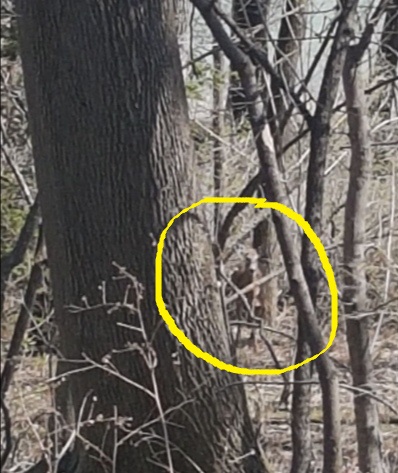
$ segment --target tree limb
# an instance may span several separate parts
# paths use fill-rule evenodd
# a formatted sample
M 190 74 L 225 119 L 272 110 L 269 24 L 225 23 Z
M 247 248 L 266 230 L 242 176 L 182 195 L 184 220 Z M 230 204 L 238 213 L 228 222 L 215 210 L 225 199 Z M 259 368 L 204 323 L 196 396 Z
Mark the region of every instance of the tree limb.
M 4 302 L 6 285 L 12 271 L 15 267 L 22 263 L 26 252 L 36 229 L 39 223 L 40 214 L 38 195 L 30 209 L 15 245 L 12 250 L 1 258 L 1 314 L 3 311 L 3 306 Z

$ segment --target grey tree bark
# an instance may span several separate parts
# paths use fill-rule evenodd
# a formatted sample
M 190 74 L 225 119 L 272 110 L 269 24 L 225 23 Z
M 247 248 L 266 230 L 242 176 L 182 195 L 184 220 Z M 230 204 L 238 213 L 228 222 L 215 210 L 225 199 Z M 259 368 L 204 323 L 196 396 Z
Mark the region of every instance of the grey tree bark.
M 240 29 L 248 33 L 251 37 L 255 38 L 256 42 L 266 49 L 266 43 L 267 33 L 266 35 L 267 20 L 270 0 L 251 0 L 247 1 L 241 0 L 233 0 L 232 5 L 232 16 L 233 20 Z M 229 99 L 234 119 L 237 124 L 244 118 L 247 113 L 248 105 L 238 72 L 231 66 L 231 71 L 229 93 Z M 257 78 L 263 86 L 264 80 L 260 67 L 256 71 Z M 263 91 L 264 99 L 267 94 Z
M 306 0 L 286 0 L 285 4 L 283 8 L 284 16 L 281 21 L 276 48 L 276 55 L 277 69 L 289 89 L 292 89 L 297 81 L 296 72 L 298 62 L 302 46 L 301 38 L 305 35 L 305 19 L 302 10 L 306 4 Z M 271 81 L 271 85 L 276 117 L 277 125 L 279 128 L 284 120 L 284 116 L 287 110 L 289 101 L 275 82 L 274 77 Z M 283 141 L 283 145 L 288 141 L 285 130 Z M 283 133 L 284 130 L 278 130 Z
M 18 5 L 21 52 L 25 78 L 35 163 L 53 286 L 56 317 L 64 359 L 58 362 L 64 380 L 58 391 L 58 404 L 65 418 L 79 420 L 78 433 L 88 451 L 81 459 L 79 471 L 86 473 L 109 471 L 120 473 L 133 470 L 141 473 L 172 472 L 265 472 L 249 421 L 243 387 L 232 385 L 236 378 L 201 361 L 180 346 L 170 334 L 160 318 L 154 299 L 154 262 L 157 239 L 170 218 L 193 201 L 193 166 L 186 104 L 175 30 L 175 14 L 171 1 L 161 0 L 93 0 L 69 1 L 19 0 Z M 175 224 L 169 233 L 163 259 L 163 292 L 167 307 L 187 336 L 204 350 L 227 362 L 231 360 L 213 268 L 197 261 L 198 254 L 212 255 L 210 246 L 195 219 L 188 217 Z M 131 279 L 117 277 L 114 261 L 139 280 L 145 290 L 140 305 L 145 334 L 124 327 L 128 325 L 139 328 L 139 317 L 123 304 L 115 310 L 108 309 L 120 300 L 136 306 L 139 302 L 131 290 Z M 171 356 L 176 352 L 179 359 L 179 368 Z M 88 423 L 88 416 L 99 421 Z
M 347 339 L 351 361 L 353 385 L 361 391 L 355 393 L 354 402 L 358 448 L 358 461 L 361 473 L 382 473 L 381 441 L 377 408 L 373 399 L 365 393 L 372 393 L 373 375 L 373 365 L 370 350 L 369 317 L 359 317 L 366 307 L 365 241 L 366 229 L 366 218 L 372 159 L 370 144 L 370 129 L 367 116 L 366 101 L 360 72 L 358 69 L 361 56 L 357 54 L 355 45 L 349 47 L 343 70 L 343 82 L 346 100 L 348 125 L 351 148 L 351 158 L 349 184 L 345 209 L 344 238 L 344 285 L 343 298 L 345 315 L 348 316 L 346 321 Z
M 305 218 L 318 235 L 322 235 L 323 219 L 322 215 L 325 183 L 324 174 L 330 139 L 330 130 L 334 104 L 336 99 L 349 40 L 347 32 L 347 23 L 355 10 L 357 4 L 357 0 L 343 0 L 341 16 L 337 25 L 331 49 L 325 67 L 314 116 L 311 126 L 310 149 L 309 164 L 307 174 Z M 311 391 L 310 386 L 295 386 L 292 408 L 302 415 L 296 415 L 293 425 L 293 438 L 298 440 L 294 457 L 292 473 L 305 472 L 308 467 L 309 457 L 300 451 L 300 444 L 309 446 L 309 426 L 306 420 Z M 324 406 L 329 403 L 329 408 L 323 409 L 325 431 L 324 444 L 332 456 L 337 459 L 334 451 L 339 451 L 339 459 L 335 467 L 336 472 L 340 469 L 341 459 L 341 428 L 338 384 L 336 377 L 334 385 L 330 382 L 326 383 L 328 388 L 324 395 Z M 314 248 L 306 237 L 303 237 L 301 260 L 313 303 L 316 310 L 321 276 L 320 266 Z M 310 351 L 310 343 L 307 336 L 308 330 L 303 323 L 299 321 L 299 338 L 296 362 L 307 357 Z M 296 381 L 304 381 L 310 379 L 310 371 L 299 369 L 295 375 Z M 299 438 L 299 431 L 306 432 L 306 436 Z M 322 314 L 317 311 L 317 317 L 322 319 Z M 329 439 L 327 432 L 333 432 Z

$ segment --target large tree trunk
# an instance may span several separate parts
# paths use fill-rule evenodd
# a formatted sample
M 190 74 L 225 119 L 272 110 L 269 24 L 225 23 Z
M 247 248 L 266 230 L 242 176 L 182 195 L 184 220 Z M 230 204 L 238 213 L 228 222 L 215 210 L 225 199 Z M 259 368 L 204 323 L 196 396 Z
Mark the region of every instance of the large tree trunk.
M 193 201 L 193 166 L 186 105 L 176 37 L 172 2 L 164 0 L 72 1 L 19 0 L 21 45 L 36 169 L 53 284 L 56 316 L 64 362 L 60 362 L 60 370 L 66 377 L 58 399 L 64 415 L 68 416 L 68 395 L 74 418 L 80 418 L 79 432 L 93 447 L 82 461 L 81 472 L 92 473 L 101 471 L 126 472 L 154 473 L 162 471 L 179 472 L 203 471 L 208 473 L 265 471 L 255 444 L 242 387 L 230 386 L 236 378 L 204 363 L 182 348 L 169 333 L 159 315 L 154 299 L 154 262 L 157 239 L 170 218 Z M 169 232 L 163 259 L 163 294 L 169 310 L 185 333 L 204 350 L 228 362 L 231 358 L 212 267 L 196 260 L 202 253 L 211 256 L 210 244 L 201 234 L 201 227 L 189 215 L 177 222 Z M 143 285 L 144 292 L 140 307 L 145 332 L 156 355 L 156 368 L 149 368 L 154 355 L 142 334 L 117 323 L 139 326 L 139 317 L 125 306 L 110 312 L 111 304 L 122 301 L 132 280 L 117 277 L 113 262 L 122 266 Z M 103 420 L 90 425 L 86 422 L 89 412 L 93 419 L 101 413 Z M 171 358 L 174 352 L 179 354 L 180 370 Z M 137 297 L 125 299 L 137 306 Z M 131 343 L 139 343 L 140 350 L 131 348 Z M 124 417 L 130 418 L 131 424 L 119 421 Z M 119 375 L 109 375 L 115 366 Z M 131 434 L 145 423 L 146 427 Z

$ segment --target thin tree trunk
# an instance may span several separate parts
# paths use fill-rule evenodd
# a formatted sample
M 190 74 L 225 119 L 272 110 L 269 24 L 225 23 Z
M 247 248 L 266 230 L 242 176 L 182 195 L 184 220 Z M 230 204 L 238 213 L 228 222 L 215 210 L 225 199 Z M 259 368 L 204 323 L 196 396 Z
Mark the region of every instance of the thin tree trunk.
M 193 201 L 193 166 L 186 104 L 171 1 L 155 0 L 150 2 L 137 0 L 67 2 L 58 0 L 20 0 L 18 6 L 21 46 L 36 170 L 41 197 L 45 233 L 54 292 L 55 314 L 65 359 L 59 361 L 59 371 L 64 377 L 58 400 L 66 417 L 71 404 L 80 437 L 85 438 L 88 454 L 81 459 L 84 473 L 137 471 L 141 473 L 172 472 L 265 472 L 249 421 L 243 386 L 231 386 L 235 379 L 231 374 L 215 369 L 182 348 L 170 334 L 158 313 L 154 296 L 154 262 L 157 239 L 171 217 Z M 212 258 L 211 248 L 195 219 L 188 216 L 174 225 L 168 234 L 163 259 L 163 296 L 169 310 L 189 338 L 203 349 L 229 363 L 231 359 L 213 268 L 210 264 L 202 270 L 198 256 Z M 113 262 L 127 269 L 143 286 L 142 301 L 135 297 L 130 278 L 118 278 Z M 142 320 L 126 306 L 113 307 L 124 300 L 140 308 Z M 129 329 L 125 325 L 144 328 L 144 333 Z M 173 360 L 173 353 L 177 353 L 179 368 Z M 88 415 L 99 422 L 87 423 Z
M 286 4 L 284 8 L 285 15 L 281 21 L 277 44 L 276 57 L 277 69 L 289 89 L 292 89 L 296 81 L 296 71 L 301 49 L 301 39 L 305 33 L 305 22 L 300 10 L 306 4 L 307 0 L 286 0 Z M 279 127 L 287 109 L 288 100 L 273 79 L 271 80 L 272 98 L 274 100 L 276 116 Z
M 397 73 L 398 57 L 398 12 L 397 5 L 395 0 L 390 0 L 388 5 L 386 9 L 386 14 L 383 29 L 381 41 L 381 51 L 384 55 L 386 59 L 391 66 L 393 72 Z
M 225 86 L 224 82 L 225 62 L 223 53 L 219 48 L 215 48 L 213 54 L 213 64 L 214 68 L 213 75 L 213 131 L 215 135 L 213 143 L 213 172 L 214 196 L 218 197 L 222 195 L 223 163 L 224 165 L 224 148 L 222 143 L 218 137 L 222 138 L 224 127 L 225 105 L 226 101 Z M 214 209 L 214 228 L 213 232 L 215 237 L 217 236 L 220 224 L 220 214 L 221 206 L 216 205 Z
M 257 44 L 261 44 L 265 51 L 266 48 L 266 32 L 267 22 L 270 0 L 232 0 L 232 16 L 237 25 L 242 31 L 246 31 L 249 37 L 254 37 Z M 229 91 L 229 99 L 235 121 L 238 124 L 247 113 L 248 105 L 244 90 L 238 72 L 231 66 L 231 71 Z M 263 86 L 263 73 L 259 67 L 257 70 L 257 78 Z M 262 94 L 266 100 L 265 86 Z M 257 30 L 253 34 L 253 29 Z
M 345 0 L 342 6 L 342 15 L 336 31 L 330 54 L 327 61 L 321 85 L 314 117 L 311 128 L 310 153 L 307 180 L 305 218 L 318 235 L 322 235 L 322 218 L 325 178 L 324 174 L 329 146 L 332 115 L 346 53 L 348 38 L 346 30 L 348 18 L 352 15 L 358 0 Z M 310 459 L 301 448 L 301 443 L 305 443 L 308 449 L 309 433 L 308 417 L 311 401 L 311 388 L 304 383 L 311 378 L 311 372 L 307 367 L 295 371 L 295 380 L 304 384 L 295 384 L 292 409 L 297 409 L 298 415 L 293 421 L 293 439 L 298 442 L 295 451 L 292 473 L 306 472 Z M 329 454 L 336 458 L 332 450 L 339 449 L 341 457 L 340 417 L 340 411 L 338 387 L 337 382 L 334 388 L 330 383 L 328 391 L 328 400 L 324 399 L 324 403 L 329 401 L 330 407 L 324 409 L 324 422 L 325 426 L 324 435 L 325 460 Z M 301 260 L 313 303 L 316 310 L 320 278 L 319 261 L 313 246 L 305 235 L 303 239 Z M 295 363 L 308 357 L 311 351 L 307 328 L 303 322 L 299 320 L 298 343 Z M 327 432 L 334 432 L 334 439 L 330 438 Z M 305 431 L 307 435 L 301 435 L 300 431 Z
M 355 47 L 350 47 L 343 70 L 343 82 L 346 100 L 349 135 L 351 146 L 351 160 L 349 186 L 345 209 L 344 242 L 344 286 L 343 297 L 346 320 L 347 339 L 351 362 L 353 382 L 354 386 L 362 390 L 354 396 L 359 466 L 362 473 L 382 473 L 381 444 L 377 409 L 374 401 L 370 396 L 366 395 L 366 391 L 372 392 L 372 376 L 373 366 L 370 350 L 369 317 L 359 317 L 366 308 L 366 282 L 364 249 L 365 251 L 366 218 L 369 184 L 371 176 L 371 154 L 366 101 L 355 52 Z
M 311 426 L 310 422 L 311 402 L 311 383 L 306 383 L 311 377 L 311 366 L 307 364 L 294 371 L 293 375 L 294 381 L 292 397 L 292 442 L 293 452 L 291 473 L 307 473 L 311 459 Z M 277 69 L 289 89 L 293 89 L 296 79 L 296 71 L 301 49 L 301 42 L 299 38 L 303 38 L 305 31 L 305 20 L 299 9 L 305 5 L 306 0 L 286 0 L 285 15 L 281 22 L 276 54 Z M 271 115 L 276 117 L 275 123 L 271 122 L 278 162 L 283 159 L 282 149 L 290 139 L 289 130 L 291 126 L 290 122 L 284 123 L 288 106 L 287 98 L 276 82 L 274 77 L 271 81 L 272 94 L 275 110 Z M 309 345 L 305 341 L 305 328 L 303 320 L 298 319 L 298 339 L 295 363 L 298 363 L 310 357 L 311 353 Z
M 396 0 L 390 0 L 386 8 L 386 11 L 381 40 L 380 56 L 381 70 L 383 74 L 383 78 L 395 78 L 395 82 L 389 84 L 384 86 L 383 101 L 385 100 L 385 106 L 381 108 L 382 115 L 386 119 L 391 117 L 398 112 L 398 94 L 396 82 L 396 79 L 398 72 L 398 10 Z
M 234 45 L 225 31 L 216 13 L 207 0 L 191 0 L 200 11 L 211 31 L 229 59 L 233 68 L 238 71 L 248 104 L 250 121 L 258 155 L 264 176 L 264 194 L 270 200 L 289 205 L 287 197 L 282 185 L 275 154 L 269 130 L 265 125 L 265 117 L 264 108 L 256 80 L 255 67 L 247 55 Z M 317 319 L 311 294 L 293 238 L 290 226 L 286 219 L 277 212 L 273 212 L 272 215 L 287 272 L 292 293 L 298 309 L 299 317 L 305 325 L 307 331 L 308 341 L 312 353 L 319 353 L 324 347 L 324 343 Z M 323 397 L 324 435 L 324 456 L 323 473 L 340 473 L 342 464 L 340 425 L 339 396 L 337 375 L 333 364 L 326 353 L 317 358 L 317 364 Z M 257 58 L 261 55 L 256 53 Z

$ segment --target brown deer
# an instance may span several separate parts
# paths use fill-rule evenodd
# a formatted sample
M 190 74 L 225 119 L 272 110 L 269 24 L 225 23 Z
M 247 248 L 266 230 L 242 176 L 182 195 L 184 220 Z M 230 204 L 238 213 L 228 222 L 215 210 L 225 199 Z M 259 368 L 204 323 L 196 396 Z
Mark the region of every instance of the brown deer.
M 271 274 L 275 269 L 275 265 L 276 234 L 270 217 L 266 217 L 258 223 L 254 229 L 252 245 L 258 255 L 258 269 L 257 278 L 260 279 Z M 257 297 L 259 301 L 258 306 L 258 313 L 255 315 L 262 319 L 266 325 L 272 326 L 275 312 L 277 310 L 278 296 L 278 282 L 276 276 L 265 283 L 260 285 Z
M 257 285 L 255 283 L 271 273 L 274 268 L 273 247 L 276 240 L 272 224 L 270 219 L 266 218 L 259 223 L 255 228 L 253 234 L 253 247 L 246 251 L 244 260 L 232 275 L 231 280 L 234 285 L 240 290 L 244 291 L 249 286 L 253 286 L 250 290 L 244 293 L 244 299 L 240 294 L 236 301 L 234 311 L 238 320 L 254 321 L 253 316 L 262 320 L 265 325 L 272 326 L 273 315 L 277 309 L 278 289 L 277 280 L 275 277 L 264 283 Z M 257 349 L 255 333 L 255 329 L 253 329 L 248 342 L 249 346 Z
M 231 281 L 236 288 L 243 291 L 247 287 L 253 283 L 258 275 L 258 253 L 252 248 L 245 252 L 244 260 L 233 273 L 231 277 Z M 251 321 L 258 311 L 260 302 L 258 298 L 260 291 L 258 286 L 241 295 L 239 293 L 235 304 L 233 313 L 236 314 L 236 318 L 239 320 Z M 253 328 L 249 341 L 249 346 L 255 346 L 255 331 Z

